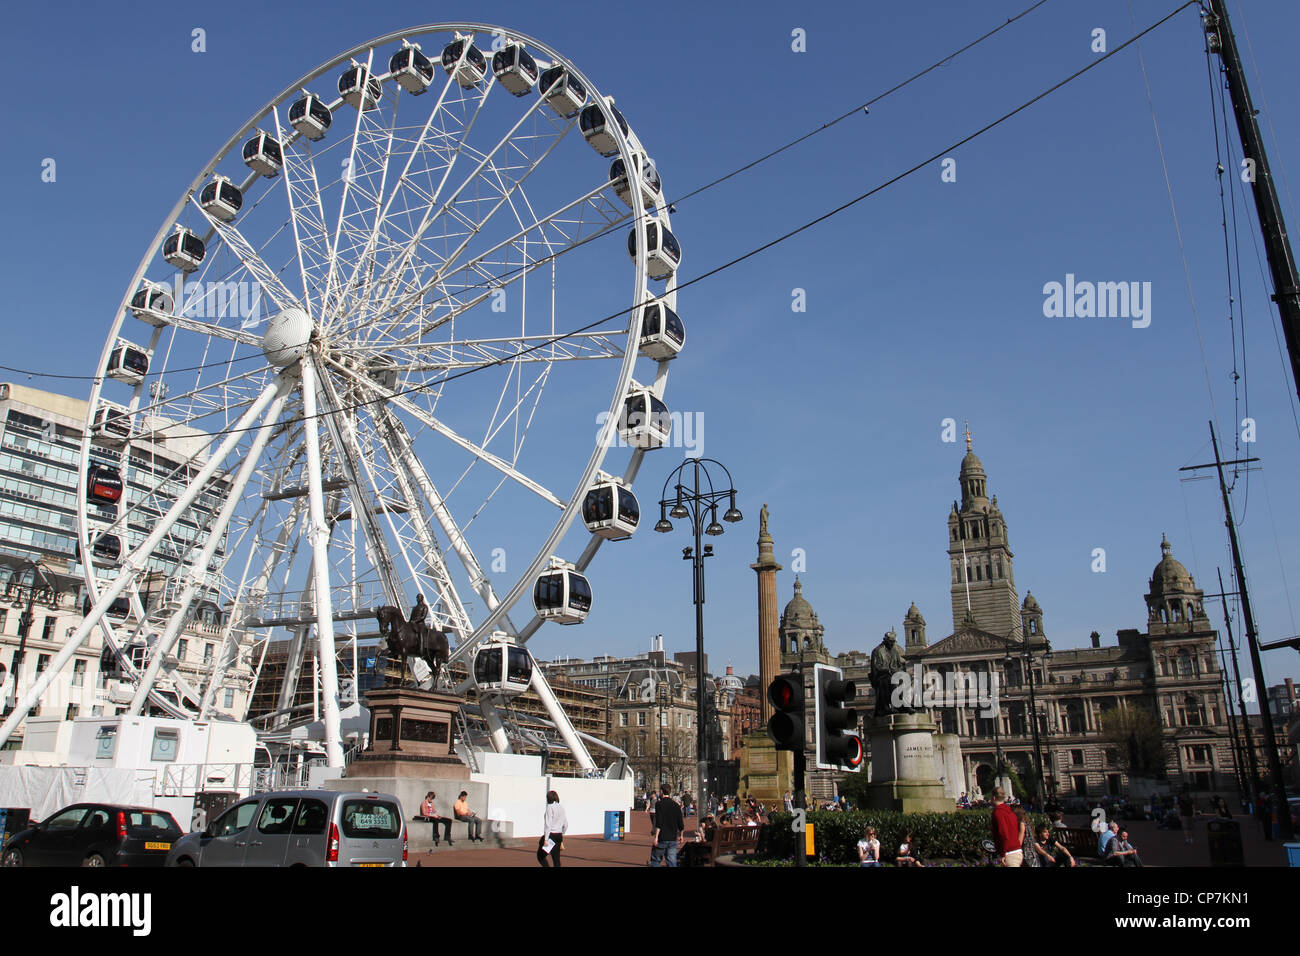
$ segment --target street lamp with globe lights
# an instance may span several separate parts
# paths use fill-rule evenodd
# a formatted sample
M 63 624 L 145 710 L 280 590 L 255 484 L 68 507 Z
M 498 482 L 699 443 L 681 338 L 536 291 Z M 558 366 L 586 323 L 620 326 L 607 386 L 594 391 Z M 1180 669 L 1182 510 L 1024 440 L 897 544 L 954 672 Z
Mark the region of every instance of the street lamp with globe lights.
M 707 806 L 709 780 L 705 720 L 705 677 L 703 641 L 703 608 L 705 597 L 703 559 L 713 556 L 713 545 L 701 543 L 702 535 L 716 537 L 724 533 L 725 528 L 718 520 L 718 507 L 725 504 L 722 522 L 735 523 L 744 519 L 736 504 L 736 490 L 729 470 L 714 459 L 688 458 L 670 474 L 664 484 L 660 502 L 660 518 L 654 527 L 657 532 L 668 533 L 674 529 L 670 518 L 690 520 L 695 546 L 683 548 L 683 560 L 691 561 L 693 570 L 693 598 L 696 620 L 696 724 L 698 805 Z M 718 490 L 709 472 L 707 464 L 712 464 L 727 474 L 727 488 Z M 667 493 L 671 484 L 675 493 L 671 498 Z

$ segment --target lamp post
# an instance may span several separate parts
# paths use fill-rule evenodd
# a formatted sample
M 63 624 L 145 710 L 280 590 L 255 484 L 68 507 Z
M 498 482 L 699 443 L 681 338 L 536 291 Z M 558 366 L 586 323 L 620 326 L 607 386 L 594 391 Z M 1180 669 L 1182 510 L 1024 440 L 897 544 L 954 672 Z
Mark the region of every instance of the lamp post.
M 718 522 L 717 510 L 720 504 L 727 504 L 721 521 L 732 523 L 741 521 L 743 516 L 736 506 L 736 491 L 729 471 L 714 459 L 688 458 L 665 479 L 660 502 L 660 518 L 654 527 L 657 532 L 668 533 L 674 529 L 668 518 L 690 518 L 695 546 L 683 548 L 683 560 L 692 561 L 693 581 L 693 598 L 696 621 L 696 718 L 697 782 L 701 804 L 706 803 L 708 782 L 705 722 L 705 680 L 703 658 L 704 559 L 713 555 L 713 545 L 701 545 L 701 535 L 715 537 L 724 533 L 724 526 Z M 712 464 L 726 473 L 727 487 L 722 490 L 717 489 L 706 465 Z M 670 483 L 674 489 L 674 497 L 667 497 Z
M 40 561 L 28 561 L 18 568 L 11 578 L 11 582 L 24 573 L 30 572 L 32 582 L 27 585 L 17 585 L 18 589 L 26 586 L 27 594 L 25 606 L 19 617 L 19 643 L 13 660 L 12 673 L 13 682 L 11 695 L 5 702 L 6 713 L 16 704 L 26 648 L 34 618 L 34 611 L 38 573 L 45 577 L 52 593 L 54 589 L 48 580 L 50 572 Z M 24 606 L 16 602 L 15 607 Z
M 1032 649 L 1029 639 L 1025 639 L 1018 654 L 1011 650 L 1010 634 L 1006 639 L 1007 645 L 1007 654 L 1003 661 L 1006 666 L 1014 663 L 1018 657 L 1027 676 L 1029 693 L 1029 712 L 1036 771 L 1036 788 L 1040 809 L 1044 803 L 1043 765 L 1037 716 Z M 1050 645 L 1046 649 L 1045 656 L 1050 655 Z

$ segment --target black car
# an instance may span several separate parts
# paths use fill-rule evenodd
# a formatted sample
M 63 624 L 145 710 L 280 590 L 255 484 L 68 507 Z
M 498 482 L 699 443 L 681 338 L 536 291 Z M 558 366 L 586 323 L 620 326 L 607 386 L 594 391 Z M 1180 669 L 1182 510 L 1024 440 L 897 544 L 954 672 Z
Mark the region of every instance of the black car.
M 172 844 L 184 834 L 169 812 L 151 808 L 85 803 L 59 810 L 44 821 L 18 833 L 4 845 L 0 860 L 1 866 L 163 866 Z

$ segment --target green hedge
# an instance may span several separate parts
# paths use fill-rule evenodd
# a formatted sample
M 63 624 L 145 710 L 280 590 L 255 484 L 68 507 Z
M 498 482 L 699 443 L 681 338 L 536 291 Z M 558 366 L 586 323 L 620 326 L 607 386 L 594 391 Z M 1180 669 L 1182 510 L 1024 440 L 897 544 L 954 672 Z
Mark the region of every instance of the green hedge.
M 831 863 L 858 863 L 856 844 L 869 825 L 876 828 L 883 862 L 892 863 L 905 833 L 909 830 L 913 833 L 914 854 L 924 862 L 939 859 L 976 861 L 985 855 L 978 844 L 991 837 L 991 810 L 965 810 L 946 813 L 904 813 L 896 811 L 865 810 L 849 812 L 819 811 L 807 813 L 807 822 L 814 825 L 814 838 L 818 858 Z M 796 847 L 796 834 L 791 830 L 792 815 L 782 812 L 772 814 L 770 823 L 764 826 L 760 835 L 759 854 L 770 858 L 793 859 Z M 1035 825 L 1048 821 L 1031 815 L 1031 822 Z

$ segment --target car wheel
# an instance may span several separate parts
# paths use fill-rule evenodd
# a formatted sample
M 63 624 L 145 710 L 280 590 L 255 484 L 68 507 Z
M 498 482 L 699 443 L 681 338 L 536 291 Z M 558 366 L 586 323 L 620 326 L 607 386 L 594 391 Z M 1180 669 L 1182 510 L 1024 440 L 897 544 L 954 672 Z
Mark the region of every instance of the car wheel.
M 2 858 L 0 858 L 0 866 L 11 867 L 20 867 L 24 866 L 24 859 L 21 850 L 16 848 L 12 848 L 5 851 Z
M 178 867 L 194 867 L 195 865 L 194 861 L 186 856 L 177 860 L 175 865 Z
M 91 853 L 82 862 L 82 867 L 93 867 L 102 868 L 106 866 L 106 860 L 100 853 Z

